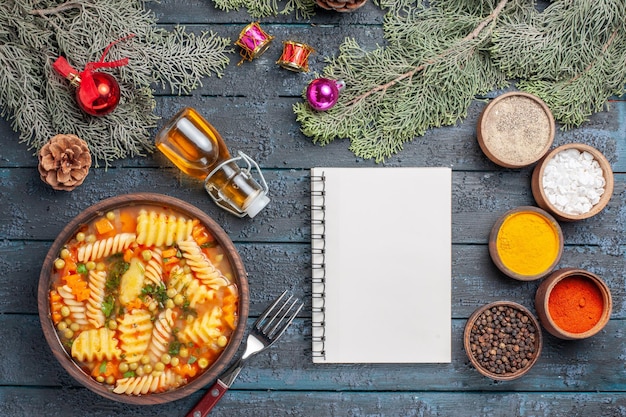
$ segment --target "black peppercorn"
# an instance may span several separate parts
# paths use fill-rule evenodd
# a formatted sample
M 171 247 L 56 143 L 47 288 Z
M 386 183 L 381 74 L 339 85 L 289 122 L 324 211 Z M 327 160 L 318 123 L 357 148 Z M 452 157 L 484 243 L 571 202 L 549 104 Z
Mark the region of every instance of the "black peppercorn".
M 526 312 L 519 310 L 513 306 L 499 306 L 485 310 L 474 319 L 469 332 L 469 346 L 468 355 L 472 356 L 484 370 L 494 375 L 503 377 L 522 370 L 531 364 L 538 353 L 537 348 L 538 337 L 536 329 Z

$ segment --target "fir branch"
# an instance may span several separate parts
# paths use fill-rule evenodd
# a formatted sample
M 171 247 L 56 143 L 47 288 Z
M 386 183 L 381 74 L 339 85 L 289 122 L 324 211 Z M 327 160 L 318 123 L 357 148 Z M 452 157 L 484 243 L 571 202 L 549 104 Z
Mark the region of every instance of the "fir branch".
M 404 143 L 425 133 L 429 128 L 453 124 L 466 116 L 467 109 L 475 96 L 504 84 L 504 77 L 490 62 L 487 52 L 490 35 L 496 20 L 505 9 L 509 0 L 501 0 L 485 16 L 467 12 L 454 22 L 449 10 L 439 7 L 417 8 L 404 15 L 387 15 L 384 28 L 389 44 L 370 52 L 363 51 L 354 40 L 346 40 L 340 48 L 340 56 L 330 61 L 323 73 L 330 78 L 345 80 L 346 86 L 337 104 L 331 110 L 322 113 L 316 112 L 302 102 L 293 107 L 304 134 L 312 137 L 314 142 L 323 145 L 337 138 L 349 138 L 351 150 L 358 156 L 380 162 L 402 149 Z M 455 23 L 457 28 L 451 32 L 441 29 Z M 416 39 L 428 39 L 417 44 Z
M 192 33 L 186 33 L 183 27 L 176 27 L 173 32 L 160 31 L 159 36 L 155 36 L 151 46 L 152 52 L 147 54 L 146 59 L 154 70 L 153 74 L 155 81 L 160 82 L 163 87 L 169 86 L 170 90 L 179 94 L 185 94 L 202 85 L 201 80 L 207 74 L 214 72 L 219 77 L 223 76 L 220 68 L 224 68 L 230 60 L 223 51 L 232 51 L 230 39 L 218 37 L 214 32 L 203 32 L 198 36 Z M 167 71 L 160 71 L 163 67 Z
M 74 1 L 68 1 L 68 2 L 61 4 L 57 6 L 46 9 L 35 9 L 30 11 L 29 13 L 34 15 L 38 15 L 43 17 L 52 14 L 58 14 L 67 11 L 71 9 L 81 9 L 83 5 L 78 2 Z
M 337 58 L 327 60 L 329 65 L 323 70 L 326 77 L 345 80 L 346 86 L 334 108 L 326 112 L 316 112 L 304 103 L 296 103 L 293 110 L 304 134 L 311 137 L 314 143 L 324 145 L 338 138 L 349 138 L 351 150 L 358 156 L 382 161 L 402 148 L 403 143 L 425 133 L 426 129 L 455 123 L 464 116 L 473 98 L 498 86 L 506 86 L 505 76 L 516 81 L 519 88 L 539 96 L 548 104 L 558 121 L 566 127 L 581 125 L 592 113 L 603 110 L 611 96 L 624 94 L 626 90 L 626 4 L 623 0 L 555 0 L 542 12 L 536 9 L 534 2 L 525 0 L 435 0 L 411 5 L 410 0 L 381 0 L 382 4 L 391 10 L 385 17 L 384 32 L 388 45 L 369 52 L 363 50 L 351 39 L 344 41 Z
M 61 3 L 55 0 L 6 0 L 0 3 L 0 114 L 10 119 L 13 128 L 20 132 L 20 140 L 36 151 L 57 133 L 73 133 L 88 142 L 96 167 L 101 162 L 107 166 L 116 159 L 144 155 L 153 150 L 152 135 L 157 121 L 153 88 L 158 84 L 168 87 L 176 93 L 187 93 L 200 85 L 203 77 L 213 75 L 220 76 L 229 61 L 230 40 L 208 32 L 196 35 L 179 26 L 170 32 L 157 28 L 154 13 L 143 8 L 143 2 L 136 0 L 78 0 Z M 98 61 L 106 47 L 113 41 L 131 33 L 136 35 L 132 40 L 117 43 L 106 57 L 110 61 L 128 57 L 130 63 L 124 67 L 102 70 L 113 73 L 120 85 L 122 99 L 115 111 L 103 117 L 89 116 L 78 109 L 75 98 L 75 89 L 51 68 L 51 63 L 62 54 L 76 69 L 83 69 L 88 62 Z
M 214 0 L 215 7 L 225 11 L 234 11 L 244 8 L 254 18 L 260 18 L 282 14 L 288 14 L 295 10 L 296 14 L 296 18 L 310 18 L 314 13 L 315 4 L 314 0 L 287 0 L 285 4 L 279 4 L 277 0 Z
M 580 125 L 588 120 L 593 113 L 601 111 L 607 106 L 609 98 L 613 96 L 620 96 L 626 93 L 626 33 L 615 31 L 604 46 L 601 54 L 581 72 L 568 79 L 556 81 L 552 80 L 521 80 L 517 86 L 522 90 L 536 95 L 543 99 L 551 110 L 556 118 L 566 129 Z
M 368 97 L 372 94 L 376 93 L 380 91 L 384 92 L 389 88 L 406 78 L 411 78 L 417 73 L 425 69 L 427 66 L 432 65 L 441 60 L 445 59 L 456 52 L 458 48 L 458 44 L 455 44 L 438 55 L 415 67 L 411 70 L 400 75 L 394 79 L 382 85 L 379 85 L 350 100 L 345 106 L 350 106 Z M 468 42 L 477 38 L 487 25 L 494 21 L 498 16 L 506 5 L 509 0 L 501 0 L 498 4 L 491 14 L 490 14 L 482 21 L 476 27 L 473 31 L 463 38 L 461 39 L 460 43 Z
M 547 103 L 557 120 L 566 128 L 578 126 L 585 122 L 592 113 L 602 110 L 611 96 L 623 94 L 626 81 L 626 19 L 626 3 L 622 0 L 555 1 L 541 13 L 536 11 L 527 21 L 506 21 L 495 31 L 491 55 L 495 63 L 510 77 L 520 80 L 518 88 L 537 95 Z

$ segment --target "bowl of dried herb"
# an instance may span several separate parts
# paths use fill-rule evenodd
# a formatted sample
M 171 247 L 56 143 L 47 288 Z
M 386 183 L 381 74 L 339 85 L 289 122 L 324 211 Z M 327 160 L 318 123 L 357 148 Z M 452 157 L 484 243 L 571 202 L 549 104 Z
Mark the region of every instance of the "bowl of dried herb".
M 477 308 L 467 321 L 464 333 L 464 348 L 471 363 L 479 373 L 491 379 L 504 381 L 516 379 L 526 374 L 538 360 L 542 347 L 542 336 L 538 321 L 527 308 L 518 303 L 510 301 L 496 301 Z

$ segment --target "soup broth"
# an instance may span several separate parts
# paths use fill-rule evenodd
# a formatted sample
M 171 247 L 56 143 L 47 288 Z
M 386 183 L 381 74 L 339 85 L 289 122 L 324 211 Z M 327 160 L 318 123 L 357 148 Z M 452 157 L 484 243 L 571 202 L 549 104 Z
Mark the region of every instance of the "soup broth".
M 224 250 L 201 222 L 165 207 L 145 205 L 119 208 L 106 213 L 80 228 L 61 250 L 55 262 L 49 295 L 51 317 L 61 341 L 67 352 L 85 372 L 115 393 L 131 395 L 165 392 L 189 383 L 213 364 L 227 345 L 236 326 L 239 297 L 231 266 Z

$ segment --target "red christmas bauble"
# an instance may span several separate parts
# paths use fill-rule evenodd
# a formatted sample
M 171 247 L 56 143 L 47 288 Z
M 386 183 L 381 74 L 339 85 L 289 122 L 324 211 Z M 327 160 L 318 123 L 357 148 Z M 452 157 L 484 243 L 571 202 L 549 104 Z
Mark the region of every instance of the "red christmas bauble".
M 114 77 L 106 73 L 100 72 L 93 72 L 91 75 L 93 79 L 93 84 L 86 85 L 83 81 L 80 83 L 76 91 L 76 97 L 79 107 L 88 114 L 95 116 L 100 116 L 105 115 L 113 111 L 119 103 L 120 97 L 120 88 L 118 83 Z

